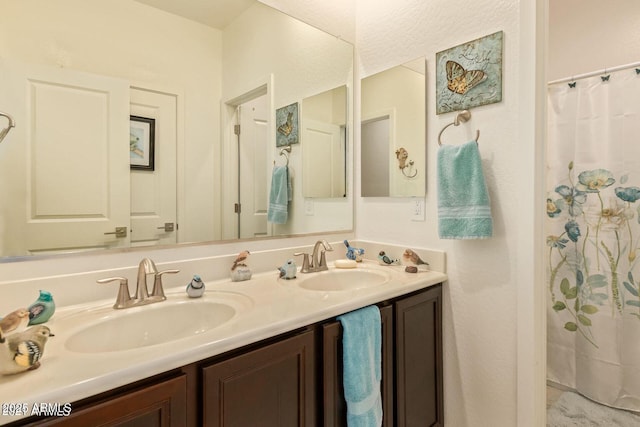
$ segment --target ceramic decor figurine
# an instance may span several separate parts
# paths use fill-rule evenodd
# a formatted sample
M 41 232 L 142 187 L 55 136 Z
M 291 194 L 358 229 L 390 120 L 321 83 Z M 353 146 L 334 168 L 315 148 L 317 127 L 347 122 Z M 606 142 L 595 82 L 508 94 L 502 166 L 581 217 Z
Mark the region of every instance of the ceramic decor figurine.
M 48 327 L 43 325 L 39 325 L 30 328 L 22 332 L 6 336 L 0 332 L 0 374 L 8 375 L 26 371 L 36 369 L 40 366 L 40 361 L 44 352 L 45 345 L 49 337 L 55 336 Z
M 250 252 L 246 250 L 241 252 L 234 261 L 231 270 L 231 278 L 233 282 L 239 281 L 243 281 L 251 279 L 251 271 L 246 264 Z
M 396 265 L 400 264 L 399 260 L 397 259 L 392 259 L 388 256 L 386 255 L 385 251 L 380 251 L 377 258 L 378 258 L 380 264 L 383 265 Z
M 29 325 L 34 325 L 41 324 L 49 320 L 55 311 L 55 303 L 50 292 L 42 290 L 40 290 L 39 298 L 27 308 L 30 313 L 30 318 Z
M 279 277 L 288 280 L 297 278 L 296 277 L 297 269 L 296 265 L 292 259 L 289 259 L 283 266 L 279 267 Z
M 403 264 L 406 266 L 405 271 L 408 272 L 415 273 L 419 270 L 428 270 L 429 263 L 425 262 L 419 257 L 417 253 L 410 249 L 406 249 L 403 254 Z
M 205 290 L 205 285 L 200 276 L 198 275 L 194 275 L 193 278 L 186 288 L 187 295 L 191 298 L 199 298 L 204 294 Z
M 355 260 L 356 262 L 360 262 L 363 260 L 363 256 L 365 251 L 361 248 L 355 248 L 351 246 L 346 238 L 343 242 L 347 248 L 346 257 L 351 260 Z
M 0 329 L 5 336 L 10 334 L 24 331 L 27 327 L 30 319 L 28 310 L 24 308 L 21 308 L 10 313 L 0 320 Z

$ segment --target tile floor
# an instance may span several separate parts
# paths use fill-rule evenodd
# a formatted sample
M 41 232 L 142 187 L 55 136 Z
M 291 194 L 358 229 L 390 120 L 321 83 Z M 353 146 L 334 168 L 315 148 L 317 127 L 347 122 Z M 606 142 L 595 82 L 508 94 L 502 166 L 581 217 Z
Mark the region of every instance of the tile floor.
M 546 404 L 548 409 L 561 395 L 565 391 L 573 391 L 570 389 L 558 384 L 553 383 L 551 384 L 547 384 L 547 390 L 546 388 L 547 393 Z M 637 414 L 640 415 L 640 413 Z M 624 410 L 619 410 L 622 411 Z

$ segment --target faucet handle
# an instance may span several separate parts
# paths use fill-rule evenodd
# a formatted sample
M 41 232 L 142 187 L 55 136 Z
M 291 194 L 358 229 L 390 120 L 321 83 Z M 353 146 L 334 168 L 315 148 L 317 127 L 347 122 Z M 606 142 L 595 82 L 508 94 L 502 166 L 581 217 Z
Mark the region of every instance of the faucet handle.
M 309 253 L 298 252 L 293 254 L 295 256 L 303 256 L 303 261 L 302 266 L 300 270 L 301 273 L 307 273 L 310 271 L 309 258 Z
M 119 289 L 117 296 L 116 301 L 113 307 L 116 309 L 127 308 L 131 303 L 131 297 L 129 293 L 128 283 L 128 279 L 123 277 L 111 277 L 109 278 L 101 279 L 97 280 L 97 283 L 102 284 L 109 283 L 115 281 L 119 281 L 120 284 Z
M 317 268 L 323 271 L 328 269 L 326 259 L 326 251 L 330 251 L 334 250 L 332 249 L 328 249 L 325 251 L 326 250 L 324 250 L 321 251 L 319 264 L 317 267 L 319 267 Z
M 320 251 L 320 258 L 319 263 L 317 267 L 319 270 L 324 271 L 328 269 L 326 259 L 326 252 L 329 251 L 333 251 L 333 247 L 325 240 L 323 239 L 321 242 L 323 246 L 323 248 L 325 248 Z
M 163 274 L 174 274 L 179 273 L 180 270 L 174 269 L 166 270 L 159 272 L 155 274 L 154 284 L 152 292 L 151 297 L 155 299 L 164 300 L 166 299 L 163 288 L 162 277 Z

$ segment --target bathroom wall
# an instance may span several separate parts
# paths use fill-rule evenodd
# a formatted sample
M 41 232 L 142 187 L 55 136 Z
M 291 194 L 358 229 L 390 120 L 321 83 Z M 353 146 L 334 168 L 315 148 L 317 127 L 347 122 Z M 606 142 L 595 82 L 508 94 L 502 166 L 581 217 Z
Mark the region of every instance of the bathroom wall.
M 360 238 L 446 250 L 449 280 L 444 296 L 445 420 L 449 426 L 514 426 L 537 425 L 533 413 L 534 397 L 526 392 L 535 388 L 533 383 L 526 383 L 532 361 L 519 356 L 535 343 L 531 335 L 530 300 L 521 296 L 534 288 L 534 276 L 530 270 L 535 260 L 534 206 L 540 206 L 535 201 L 535 134 L 524 130 L 533 122 L 534 96 L 522 88 L 534 87 L 533 70 L 525 68 L 534 61 L 535 49 L 522 47 L 532 43 L 535 14 L 516 1 L 485 0 L 470 2 L 462 0 L 444 1 L 413 0 L 393 2 L 359 0 L 357 9 L 356 42 L 361 76 L 366 76 L 422 55 L 427 55 L 427 188 L 425 201 L 426 219 L 422 222 L 411 221 L 411 200 L 356 199 L 356 235 Z M 480 241 L 462 241 L 440 240 L 437 233 L 436 157 L 438 132 L 455 118 L 453 114 L 435 115 L 435 54 L 440 51 L 500 30 L 504 31 L 503 102 L 473 109 L 471 121 L 466 125 L 447 130 L 446 141 L 454 145 L 470 140 L 478 128 L 481 133 L 479 145 L 490 194 L 494 221 L 494 238 Z
M 561 1 L 549 1 L 549 37 L 548 80 L 550 81 L 637 62 L 640 61 L 640 34 L 638 27 L 640 16 L 640 3 L 636 0 L 609 0 L 605 4 L 598 0 L 565 0 Z

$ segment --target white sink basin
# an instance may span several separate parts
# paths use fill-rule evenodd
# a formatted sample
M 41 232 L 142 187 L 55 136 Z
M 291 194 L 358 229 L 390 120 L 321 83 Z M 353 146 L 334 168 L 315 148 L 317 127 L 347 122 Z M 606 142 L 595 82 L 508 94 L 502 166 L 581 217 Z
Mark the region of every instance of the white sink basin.
M 348 291 L 379 286 L 387 283 L 390 279 L 390 275 L 385 272 L 377 270 L 362 268 L 356 268 L 352 269 L 333 269 L 322 272 L 299 274 L 296 280 L 299 287 L 307 290 L 320 291 Z
M 69 351 L 81 353 L 97 353 L 114 352 L 161 344 L 201 334 L 223 325 L 233 319 L 238 313 L 251 304 L 251 300 L 243 295 L 228 293 L 221 298 L 211 297 L 192 299 L 184 297 L 143 306 L 119 310 L 109 310 L 106 315 L 98 316 L 88 314 L 86 320 L 83 315 L 72 316 L 75 322 L 83 322 L 83 327 L 71 333 L 65 342 L 65 346 Z M 62 335 L 63 325 L 58 327 Z

